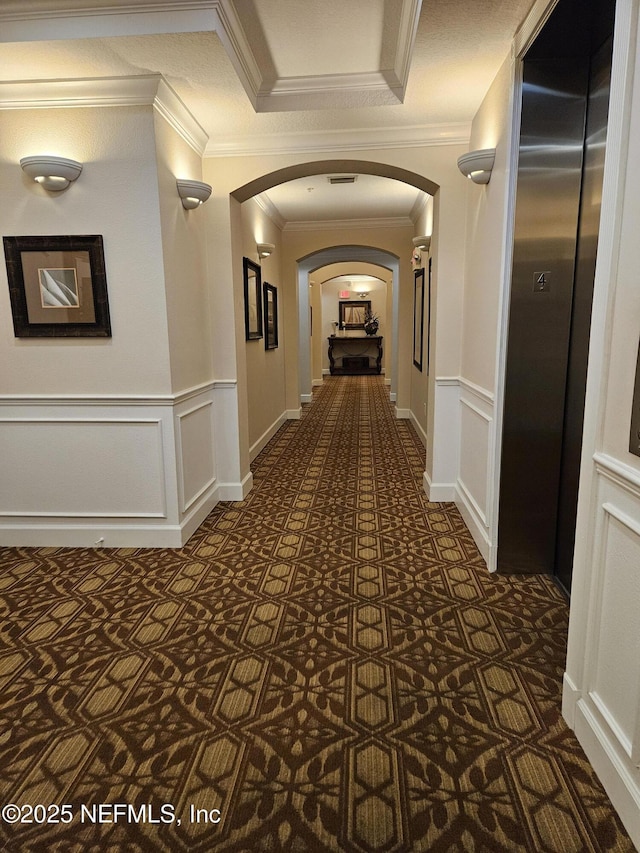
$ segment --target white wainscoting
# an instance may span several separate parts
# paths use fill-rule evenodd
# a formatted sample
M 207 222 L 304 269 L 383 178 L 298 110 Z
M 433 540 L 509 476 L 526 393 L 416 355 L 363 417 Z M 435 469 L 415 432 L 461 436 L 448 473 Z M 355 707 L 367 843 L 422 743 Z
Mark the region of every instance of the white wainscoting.
M 597 515 L 590 564 L 583 575 L 588 581 L 588 606 L 580 616 L 585 622 L 583 634 L 587 637 L 582 682 L 577 686 L 565 675 L 563 702 L 563 713 L 572 726 L 636 845 L 640 847 L 640 477 L 635 469 L 604 454 L 595 457 L 597 476 Z
M 182 544 L 192 535 L 218 501 L 214 420 L 214 400 L 215 388 L 207 388 L 196 394 L 181 395 L 174 408 L 178 495 Z
M 34 546 L 181 547 L 222 497 L 216 463 L 221 451 L 216 422 L 223 417 L 224 400 L 220 400 L 234 383 L 209 383 L 176 395 L 111 397 L 0 397 L 0 445 L 2 449 L 2 473 L 0 479 L 0 544 Z M 242 493 L 247 485 L 239 482 L 225 484 L 235 494 Z M 227 463 L 227 473 L 234 469 Z
M 456 489 L 455 501 L 485 561 L 489 564 L 492 536 L 491 523 L 492 489 L 493 478 L 491 468 L 492 451 L 494 444 L 494 396 L 488 391 L 462 378 L 460 378 L 460 458 Z
M 459 407 L 460 381 L 458 377 L 436 377 L 434 392 L 433 433 L 433 460 L 431 473 L 425 471 L 423 480 L 424 488 L 430 501 L 454 501 L 459 459 L 460 414 Z
M 424 490 L 431 501 L 455 501 L 485 561 L 490 565 L 491 545 L 493 539 L 491 507 L 493 503 L 493 463 L 495 439 L 494 422 L 494 397 L 491 392 L 461 377 L 436 377 L 433 420 L 434 430 L 432 471 L 425 471 L 423 479 Z

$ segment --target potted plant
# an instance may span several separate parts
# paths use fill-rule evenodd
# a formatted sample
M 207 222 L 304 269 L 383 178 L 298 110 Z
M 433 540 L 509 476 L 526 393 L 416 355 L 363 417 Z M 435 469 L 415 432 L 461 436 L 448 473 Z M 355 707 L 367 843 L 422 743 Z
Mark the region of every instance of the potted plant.
M 377 315 L 369 309 L 365 314 L 364 323 L 364 330 L 367 335 L 372 336 L 377 335 L 378 330 L 379 326 L 379 319 Z

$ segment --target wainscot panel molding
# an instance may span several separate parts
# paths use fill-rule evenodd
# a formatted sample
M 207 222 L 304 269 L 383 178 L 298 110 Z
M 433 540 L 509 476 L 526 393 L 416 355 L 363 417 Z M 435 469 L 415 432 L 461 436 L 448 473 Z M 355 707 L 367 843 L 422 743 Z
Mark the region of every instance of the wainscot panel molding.
M 252 474 L 249 469 L 249 455 L 247 450 L 246 462 L 241 461 L 238 436 L 240 432 L 238 390 L 237 383 L 234 379 L 214 382 L 213 393 L 214 405 L 213 409 L 217 475 L 217 500 L 230 501 L 242 501 L 249 493 L 253 484 Z
M 176 437 L 178 468 L 178 480 L 181 511 L 184 515 L 204 493 L 212 489 L 216 481 L 215 470 L 213 420 L 213 400 L 209 399 L 184 411 L 176 411 Z
M 494 394 L 483 388 L 462 378 L 460 382 L 460 458 L 455 501 L 481 553 L 488 565 L 490 560 L 492 535 L 490 517 L 490 511 L 493 504 L 492 481 L 489 475 L 494 439 Z
M 430 473 L 426 471 L 423 480 L 423 486 L 430 501 L 454 501 L 456 496 L 456 483 L 458 475 L 459 457 L 460 418 L 459 406 L 460 384 L 459 377 L 436 377 L 434 382 L 433 457 L 433 469 Z
M 3 477 L 0 486 L 0 545 L 92 547 L 181 547 L 220 499 L 216 443 L 219 439 L 215 429 L 217 396 L 236 391 L 236 382 L 210 382 L 175 394 L 110 396 L 69 395 L 7 396 L 0 398 L 0 442 L 3 447 Z
M 586 641 L 581 683 L 577 684 L 566 675 L 563 687 L 563 714 L 574 730 L 635 843 L 640 841 L 640 672 L 640 612 L 637 605 L 640 598 L 640 475 L 636 468 L 603 453 L 594 455 L 597 482 L 595 490 L 596 516 L 593 544 L 586 572 L 588 606 L 581 613 Z
M 116 519 L 149 518 L 166 519 L 168 515 L 163 459 L 163 419 L 131 417 L 55 417 L 42 415 L 38 417 L 0 418 L 0 433 L 4 459 L 3 485 L 0 500 L 0 517 L 77 518 L 109 518 Z

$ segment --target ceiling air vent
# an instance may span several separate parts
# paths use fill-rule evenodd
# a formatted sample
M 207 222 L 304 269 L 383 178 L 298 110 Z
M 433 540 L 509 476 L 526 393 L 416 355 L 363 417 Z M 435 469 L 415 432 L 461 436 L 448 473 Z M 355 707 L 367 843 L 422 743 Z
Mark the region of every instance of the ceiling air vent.
M 330 184 L 350 184 L 355 183 L 358 175 L 336 175 L 334 176 L 329 176 L 328 180 Z

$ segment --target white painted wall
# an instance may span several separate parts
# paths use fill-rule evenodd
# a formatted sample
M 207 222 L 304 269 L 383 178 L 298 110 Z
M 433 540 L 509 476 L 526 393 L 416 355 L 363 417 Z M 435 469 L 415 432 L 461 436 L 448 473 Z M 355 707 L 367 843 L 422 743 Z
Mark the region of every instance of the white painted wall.
M 0 214 L 0 232 L 17 235 L 98 234 L 103 236 L 112 334 L 110 339 L 70 338 L 16 339 L 12 328 L 5 264 L 0 265 L 0 440 L 3 473 L 0 479 L 0 540 L 1 544 L 180 546 L 216 503 L 220 490 L 214 449 L 219 390 L 213 378 L 209 307 L 206 294 L 201 223 L 186 218 L 174 182 L 182 167 L 198 178 L 199 158 L 164 120 L 155 115 L 151 96 L 148 105 L 62 109 L 0 110 L 0 182 L 3 198 Z M 26 177 L 19 167 L 19 157 L 46 151 L 77 159 L 85 165 L 79 179 L 62 193 L 52 195 Z
M 567 662 L 564 684 L 563 714 L 578 736 L 634 842 L 640 850 L 640 460 L 629 452 L 629 428 L 640 327 L 640 291 L 638 287 L 640 210 L 638 203 L 640 180 L 636 165 L 640 150 L 640 66 L 637 52 L 640 36 L 638 20 L 640 5 L 636 0 L 619 0 L 617 5 L 611 97 L 590 348 L 582 460 Z
M 172 391 L 178 393 L 211 381 L 213 377 L 213 352 L 211 326 L 212 311 L 206 273 L 205 230 L 205 207 L 188 211 L 184 209 L 176 191 L 176 178 L 201 180 L 201 157 L 176 131 L 164 118 L 154 111 L 154 126 L 163 267 L 168 328 Z
M 640 848 L 640 474 L 640 460 L 628 452 L 629 428 L 640 327 L 640 291 L 638 287 L 640 211 L 640 182 L 635 164 L 640 152 L 640 68 L 637 61 L 639 0 L 620 0 L 617 4 L 612 88 L 592 324 L 567 663 L 564 681 L 563 715 L 577 735 L 635 843 Z M 496 163 L 488 187 L 468 186 L 462 361 L 458 392 L 461 438 L 460 464 L 455 498 L 477 541 L 491 565 L 495 550 L 501 386 L 505 343 L 510 236 L 511 163 L 515 163 L 514 141 L 510 130 L 517 65 L 507 59 L 474 121 L 471 148 L 496 147 Z M 515 43 L 523 51 L 553 4 L 538 0 Z
M 459 386 L 460 428 L 460 463 L 455 485 L 455 499 L 490 569 L 495 569 L 497 546 L 498 433 L 496 425 L 495 401 L 499 391 L 499 365 L 505 351 L 498 346 L 507 342 L 501 331 L 510 279 L 510 240 L 509 220 L 510 164 L 512 157 L 512 102 L 514 83 L 514 62 L 509 56 L 504 62 L 473 121 L 470 149 L 496 148 L 496 160 L 489 185 L 478 185 L 466 180 L 467 212 L 465 247 L 465 271 L 461 369 Z
M 155 394 L 171 392 L 162 253 L 152 107 L 106 109 L 0 110 L 0 180 L 3 202 L 0 206 L 0 232 L 5 235 L 99 234 L 103 235 L 113 338 L 104 340 L 77 339 L 33 340 L 14 338 L 4 262 L 0 266 L 0 362 L 3 366 L 2 387 L 4 394 Z M 80 178 L 61 194 L 50 194 L 28 178 L 19 167 L 19 158 L 44 151 L 69 157 L 85 164 Z

